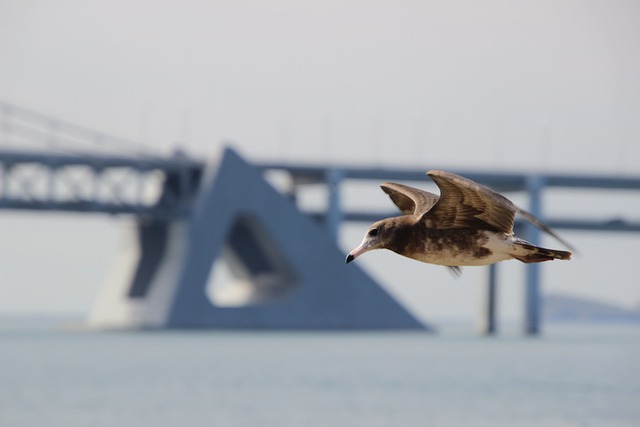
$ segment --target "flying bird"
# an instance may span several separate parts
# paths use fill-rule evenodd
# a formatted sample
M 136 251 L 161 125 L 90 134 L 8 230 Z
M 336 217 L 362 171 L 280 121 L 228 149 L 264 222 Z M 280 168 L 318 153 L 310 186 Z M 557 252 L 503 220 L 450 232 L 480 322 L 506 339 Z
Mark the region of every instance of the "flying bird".
M 505 197 L 488 188 L 463 177 L 444 171 L 433 170 L 426 173 L 440 188 L 440 196 L 432 193 L 397 183 L 386 182 L 380 185 L 404 215 L 384 219 L 371 225 L 360 245 L 347 255 L 346 264 L 365 253 L 375 249 L 388 249 L 400 255 L 427 263 L 446 266 L 459 275 L 461 266 L 481 266 L 515 258 L 523 263 L 534 263 L 558 259 L 569 260 L 573 254 L 569 251 L 542 248 L 515 236 L 513 230 L 515 215 L 518 214 L 568 247 L 572 247 L 532 214 L 516 206 Z

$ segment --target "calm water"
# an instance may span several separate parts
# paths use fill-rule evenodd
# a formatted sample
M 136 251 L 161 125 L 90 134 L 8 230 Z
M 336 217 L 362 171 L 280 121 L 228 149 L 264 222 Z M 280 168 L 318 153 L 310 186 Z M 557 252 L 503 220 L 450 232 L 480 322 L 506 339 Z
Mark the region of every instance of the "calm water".
M 371 333 L 83 332 L 26 324 L 5 322 L 0 329 L 0 425 L 44 427 L 103 426 L 133 427 L 150 426 L 511 426 L 640 426 L 640 326 L 547 327 L 544 338 L 526 340 L 515 335 L 490 339 L 477 337 L 468 329 L 445 331 L 439 336 L 416 333 Z

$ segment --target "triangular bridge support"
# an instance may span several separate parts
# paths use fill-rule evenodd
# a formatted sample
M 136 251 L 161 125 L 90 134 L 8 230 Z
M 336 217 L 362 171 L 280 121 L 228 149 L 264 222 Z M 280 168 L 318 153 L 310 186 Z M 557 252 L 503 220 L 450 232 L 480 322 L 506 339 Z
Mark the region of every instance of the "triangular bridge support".
M 333 236 L 326 228 L 298 210 L 293 201 L 276 191 L 263 177 L 262 171 L 246 162 L 231 149 L 226 149 L 218 165 L 204 176 L 188 217 L 177 220 L 137 224 L 133 247 L 136 253 L 124 260 L 113 280 L 106 286 L 91 315 L 91 324 L 100 327 L 141 328 L 318 329 L 427 329 L 357 265 L 344 266 L 344 254 L 338 247 Z M 223 283 L 222 297 L 213 296 L 209 284 L 213 280 Z M 226 274 L 217 274 L 222 262 Z

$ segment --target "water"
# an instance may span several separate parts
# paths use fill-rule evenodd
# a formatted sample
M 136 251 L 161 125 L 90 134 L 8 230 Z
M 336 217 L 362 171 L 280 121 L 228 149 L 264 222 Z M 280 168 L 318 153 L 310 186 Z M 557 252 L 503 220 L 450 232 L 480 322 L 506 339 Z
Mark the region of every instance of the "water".
M 86 332 L 4 322 L 0 339 L 0 425 L 46 427 L 101 426 L 135 427 L 146 426 L 486 426 L 640 426 L 640 326 L 573 327 L 549 328 L 541 339 L 527 339 L 513 335 L 489 339 L 475 336 L 469 329 L 446 331 L 437 336 L 418 333 L 381 333 L 183 332 Z

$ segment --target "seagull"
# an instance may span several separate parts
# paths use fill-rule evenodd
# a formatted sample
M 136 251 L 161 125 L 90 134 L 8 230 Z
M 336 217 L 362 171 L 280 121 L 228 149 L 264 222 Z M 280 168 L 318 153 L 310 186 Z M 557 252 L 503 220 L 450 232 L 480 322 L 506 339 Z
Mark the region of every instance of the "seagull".
M 529 212 L 519 208 L 506 198 L 492 190 L 473 181 L 450 172 L 431 170 L 426 173 L 439 187 L 441 196 L 402 184 L 389 182 L 381 184 L 382 190 L 387 194 L 404 215 L 384 219 L 371 225 L 360 245 L 347 255 L 345 263 L 350 263 L 362 254 L 375 249 L 386 249 L 406 257 L 423 262 L 449 267 L 454 274 L 459 275 L 461 266 L 481 266 L 515 258 L 524 263 L 535 263 L 553 260 L 570 260 L 572 255 L 570 251 L 542 248 L 515 236 L 513 230 L 515 215 L 518 214 L 537 227 L 554 237 L 570 249 L 575 250 L 547 226 Z

